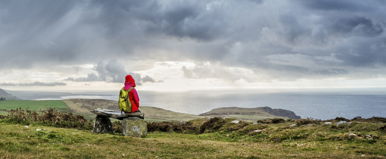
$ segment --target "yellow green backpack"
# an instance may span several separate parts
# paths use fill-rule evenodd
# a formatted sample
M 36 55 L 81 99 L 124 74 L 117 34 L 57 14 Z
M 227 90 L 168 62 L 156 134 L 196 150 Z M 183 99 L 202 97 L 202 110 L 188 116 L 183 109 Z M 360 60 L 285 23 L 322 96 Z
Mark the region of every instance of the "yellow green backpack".
M 131 112 L 132 108 L 131 101 L 130 103 L 129 97 L 129 93 L 133 88 L 132 86 L 131 88 L 127 90 L 127 91 L 122 88 L 120 91 L 119 99 L 118 103 L 119 107 L 120 110 L 124 112 Z

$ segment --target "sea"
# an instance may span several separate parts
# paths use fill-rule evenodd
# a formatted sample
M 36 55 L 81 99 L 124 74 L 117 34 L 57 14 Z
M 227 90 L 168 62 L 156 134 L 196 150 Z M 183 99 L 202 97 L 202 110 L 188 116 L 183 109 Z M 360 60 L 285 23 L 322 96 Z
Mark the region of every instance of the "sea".
M 382 91 L 368 91 L 356 90 L 334 91 L 290 91 L 264 92 L 256 90 L 238 91 L 226 90 L 224 91 L 201 91 L 179 92 L 163 92 L 139 91 L 141 105 L 158 107 L 178 112 L 194 114 L 198 114 L 203 113 L 215 108 L 222 107 L 241 107 L 250 108 L 266 106 L 273 108 L 291 110 L 303 118 L 324 119 L 332 119 L 338 117 L 352 118 L 360 116 L 366 118 L 375 116 L 380 117 L 386 117 L 386 94 Z M 77 98 L 118 100 L 118 92 L 78 92 L 74 93 L 52 92 L 28 92 L 12 91 L 11 93 L 23 99 L 34 100 L 68 99 Z

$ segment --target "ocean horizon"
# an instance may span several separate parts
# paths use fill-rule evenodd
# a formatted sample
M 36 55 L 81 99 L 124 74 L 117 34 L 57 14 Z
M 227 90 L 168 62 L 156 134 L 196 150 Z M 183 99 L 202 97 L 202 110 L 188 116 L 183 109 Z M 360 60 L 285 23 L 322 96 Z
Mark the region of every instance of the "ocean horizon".
M 267 106 L 273 108 L 284 109 L 292 111 L 303 118 L 326 119 L 330 119 L 338 117 L 353 118 L 359 116 L 367 118 L 375 116 L 382 117 L 386 117 L 386 94 L 364 94 L 341 92 L 296 92 L 274 93 L 265 93 L 250 91 L 225 92 L 213 91 L 173 92 L 160 92 L 140 91 L 141 105 L 146 106 L 154 106 L 178 112 L 194 114 L 200 114 L 219 107 L 239 107 L 250 108 Z M 34 100 L 47 100 L 68 99 L 79 98 L 117 100 L 118 96 L 116 92 L 73 93 L 51 93 L 47 92 L 43 93 L 33 93 L 13 91 L 13 93 L 23 99 Z

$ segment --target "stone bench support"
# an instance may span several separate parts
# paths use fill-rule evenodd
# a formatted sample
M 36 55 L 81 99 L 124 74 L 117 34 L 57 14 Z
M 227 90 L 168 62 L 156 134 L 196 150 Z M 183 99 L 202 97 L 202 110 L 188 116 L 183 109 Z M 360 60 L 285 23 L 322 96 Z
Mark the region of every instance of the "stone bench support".
M 92 132 L 97 133 L 111 133 L 113 132 L 112 128 L 112 124 L 109 118 L 114 118 L 120 120 L 121 120 L 122 126 L 122 134 L 125 136 L 141 137 L 145 137 L 147 134 L 147 123 L 143 120 L 144 118 L 144 114 L 139 112 L 131 113 L 120 113 L 122 112 L 116 110 L 102 109 L 96 109 L 92 111 L 91 112 L 97 115 L 96 118 Z
M 104 116 L 100 115 L 97 115 L 95 120 L 93 130 L 92 132 L 97 133 L 111 133 L 113 132 L 112 125 L 111 121 L 110 121 L 109 117 Z

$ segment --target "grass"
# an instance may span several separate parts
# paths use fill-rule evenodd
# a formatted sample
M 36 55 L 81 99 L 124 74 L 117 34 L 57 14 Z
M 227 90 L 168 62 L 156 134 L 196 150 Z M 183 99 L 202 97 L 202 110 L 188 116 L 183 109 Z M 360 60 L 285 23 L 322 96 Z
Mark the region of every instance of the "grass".
M 360 143 L 349 141 L 313 141 L 305 140 L 289 141 L 278 143 L 273 142 L 229 141 L 229 137 L 216 133 L 210 133 L 197 135 L 191 134 L 156 132 L 151 133 L 145 138 L 136 138 L 107 134 L 94 134 L 88 131 L 73 129 L 56 128 L 34 125 L 27 126 L 4 123 L 0 123 L 0 158 L 115 158 L 119 157 L 128 158 L 356 158 L 360 157 L 365 158 L 385 158 L 384 143 Z
M 192 126 L 204 128 L 206 133 L 201 133 L 150 132 L 146 138 L 135 138 L 122 136 L 118 133 L 114 134 L 94 134 L 87 130 L 81 130 L 69 128 L 58 128 L 43 126 L 38 123 L 33 123 L 29 126 L 10 123 L 5 119 L 0 119 L 0 158 L 115 158 L 119 157 L 126 158 L 386 158 L 386 132 L 381 128 L 385 126 L 384 122 L 373 122 L 355 121 L 337 125 L 335 121 L 328 125 L 318 122 L 302 121 L 300 125 L 291 126 L 298 122 L 292 120 L 281 123 L 248 124 L 244 122 L 232 123 L 233 119 L 222 119 L 210 120 L 198 119 L 190 121 Z M 261 130 L 258 134 L 252 130 Z M 219 127 L 220 122 L 224 124 Z
M 243 121 L 235 122 L 235 119 L 225 119 L 219 118 L 205 119 L 201 118 L 185 122 L 149 122 L 148 127 L 154 130 L 145 138 L 122 137 L 119 133 L 113 134 L 94 134 L 90 132 L 89 124 L 81 124 L 77 126 L 78 116 L 70 113 L 54 111 L 50 109 L 39 113 L 19 110 L 12 111 L 6 116 L 0 116 L 0 158 L 106 158 L 226 158 L 348 158 L 386 158 L 386 118 L 378 118 L 349 120 L 345 123 L 338 123 L 339 120 L 330 120 L 328 125 L 323 121 L 310 119 L 284 120 L 271 119 L 255 124 Z M 34 110 L 40 110 L 53 107 L 36 104 Z M 59 127 L 75 127 L 79 129 L 67 128 L 56 128 Z
M 51 108 L 65 111 L 70 109 L 68 107 L 63 101 L 59 100 L 6 100 L 4 101 L 0 101 L 0 110 L 4 111 L 5 110 L 9 110 L 19 108 L 27 110 L 35 111 L 46 110 L 50 108 Z

